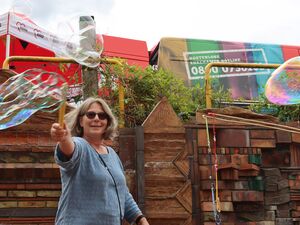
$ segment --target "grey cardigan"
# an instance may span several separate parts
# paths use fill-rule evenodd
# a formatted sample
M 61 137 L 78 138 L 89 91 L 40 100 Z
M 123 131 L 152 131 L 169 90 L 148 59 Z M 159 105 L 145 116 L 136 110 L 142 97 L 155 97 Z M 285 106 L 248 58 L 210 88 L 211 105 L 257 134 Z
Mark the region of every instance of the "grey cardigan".
M 131 224 L 134 220 L 141 212 L 129 191 L 127 187 L 122 164 L 117 154 L 112 148 L 108 147 L 108 154 L 103 154 L 99 155 L 95 150 L 85 139 L 78 137 L 72 137 L 76 147 L 70 160 L 65 161 L 63 155 L 57 146 L 55 150 L 55 161 L 60 167 L 62 190 L 58 206 L 55 225 L 115 225 L 120 224 L 123 218 Z

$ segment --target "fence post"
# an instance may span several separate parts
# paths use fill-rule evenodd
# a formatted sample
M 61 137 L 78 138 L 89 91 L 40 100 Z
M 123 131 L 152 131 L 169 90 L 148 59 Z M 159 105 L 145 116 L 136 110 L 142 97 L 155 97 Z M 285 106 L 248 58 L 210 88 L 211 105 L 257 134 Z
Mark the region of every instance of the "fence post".
M 98 73 L 96 68 L 91 68 L 84 66 L 82 66 L 82 75 L 83 91 L 82 89 L 83 95 L 83 99 L 94 96 L 98 96 Z M 96 30 L 94 29 L 90 29 L 84 32 L 83 32 L 82 36 L 87 37 L 80 41 L 80 45 L 83 49 L 87 50 L 92 51 L 97 48 L 96 47 Z M 81 16 L 79 22 L 80 30 L 85 28 L 95 23 L 92 17 L 88 16 Z M 91 42 L 92 44 L 92 50 L 91 47 Z
M 136 138 L 136 167 L 137 187 L 137 202 L 141 210 L 144 211 L 145 198 L 144 191 L 144 187 L 145 183 L 144 178 L 144 130 L 142 126 L 138 126 L 135 128 Z
M 191 180 L 192 192 L 192 225 L 202 225 L 203 223 L 203 216 L 201 215 L 200 198 L 200 177 L 198 161 L 199 161 L 198 151 L 197 144 L 197 130 L 195 129 L 190 128 L 186 128 L 186 139 L 188 155 L 189 163 L 189 179 Z

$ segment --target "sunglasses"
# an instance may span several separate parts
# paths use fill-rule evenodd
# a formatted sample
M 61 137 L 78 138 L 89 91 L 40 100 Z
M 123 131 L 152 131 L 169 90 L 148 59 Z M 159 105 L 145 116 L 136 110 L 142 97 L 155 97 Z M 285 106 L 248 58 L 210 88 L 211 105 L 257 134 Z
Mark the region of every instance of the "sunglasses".
M 99 116 L 97 117 L 101 120 L 103 120 L 107 119 L 108 121 L 109 117 L 108 114 L 104 112 L 100 112 L 98 113 L 91 111 L 87 112 L 85 114 L 88 119 L 94 119 L 97 114 Z

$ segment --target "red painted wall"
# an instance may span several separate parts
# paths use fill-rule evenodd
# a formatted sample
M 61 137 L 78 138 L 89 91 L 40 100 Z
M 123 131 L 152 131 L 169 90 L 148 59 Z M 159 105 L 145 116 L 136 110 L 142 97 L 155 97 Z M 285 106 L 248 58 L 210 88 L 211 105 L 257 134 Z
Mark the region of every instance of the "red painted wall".
M 104 43 L 104 49 L 102 55 L 106 57 L 114 57 L 121 58 L 127 60 L 129 65 L 134 65 L 141 66 L 143 69 L 149 65 L 149 58 L 148 54 L 147 45 L 145 41 L 129 39 L 125 38 L 103 35 Z M 73 64 L 65 65 L 68 67 L 66 71 L 62 72 L 59 68 L 57 63 L 24 62 L 11 62 L 10 65 L 11 69 L 19 73 L 32 68 L 40 68 L 47 71 L 51 71 L 56 72 L 65 76 L 68 81 L 70 85 L 75 84 L 79 80 L 72 79 L 73 75 L 77 72 L 80 83 L 81 68 L 77 64 Z M 27 42 L 11 36 L 10 53 L 11 56 L 42 56 L 53 57 L 56 55 L 54 53 L 48 50 Z M 0 40 L 0 59 L 1 67 L 5 57 L 5 37 L 3 36 Z

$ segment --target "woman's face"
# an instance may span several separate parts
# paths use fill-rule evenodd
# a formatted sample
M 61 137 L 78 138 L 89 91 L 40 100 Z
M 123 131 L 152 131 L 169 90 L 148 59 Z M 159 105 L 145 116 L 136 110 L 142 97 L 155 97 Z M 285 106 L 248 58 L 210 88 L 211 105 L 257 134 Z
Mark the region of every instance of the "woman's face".
M 103 111 L 102 106 L 98 103 L 93 103 L 87 111 L 85 115 L 83 115 L 80 119 L 80 124 L 83 128 L 83 137 L 92 138 L 99 138 L 100 136 L 101 140 L 105 132 L 108 124 L 108 115 Z

